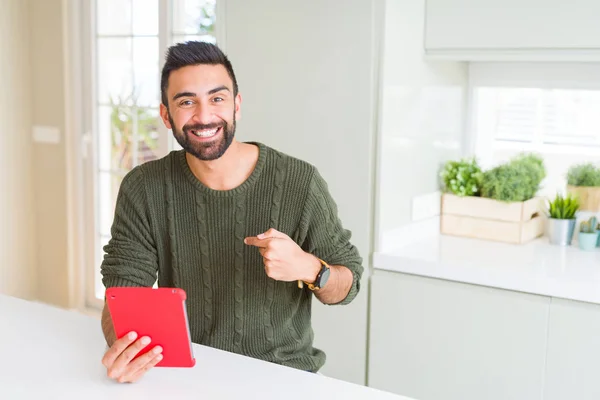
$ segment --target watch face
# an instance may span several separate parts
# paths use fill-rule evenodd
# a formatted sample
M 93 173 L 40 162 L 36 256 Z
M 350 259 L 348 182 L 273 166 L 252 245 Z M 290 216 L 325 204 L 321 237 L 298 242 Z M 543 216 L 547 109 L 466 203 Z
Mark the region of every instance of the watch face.
M 323 272 L 319 281 L 319 287 L 323 288 L 327 282 L 329 278 L 330 274 L 330 268 L 325 268 L 325 269 Z

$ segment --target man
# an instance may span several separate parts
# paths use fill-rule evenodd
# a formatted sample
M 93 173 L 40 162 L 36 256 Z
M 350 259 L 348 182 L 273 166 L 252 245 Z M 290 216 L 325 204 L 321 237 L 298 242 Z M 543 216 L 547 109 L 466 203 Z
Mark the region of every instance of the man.
M 362 259 L 350 241 L 350 232 L 342 227 L 335 204 L 323 179 L 312 165 L 279 152 L 261 143 L 239 143 L 234 136 L 242 100 L 232 66 L 226 56 L 215 45 L 199 42 L 187 42 L 169 48 L 161 79 L 161 117 L 183 149 L 135 168 L 123 179 L 118 196 L 111 236 L 101 268 L 104 286 L 151 286 L 158 280 L 158 286 L 183 288 L 186 292 L 190 329 L 193 342 L 316 373 L 325 363 L 325 354 L 314 346 L 310 315 L 312 295 L 325 304 L 348 304 L 359 292 Z M 137 338 L 135 332 L 116 340 L 108 308 L 104 306 L 102 320 L 103 331 L 110 348 L 102 359 L 109 376 L 121 382 L 134 382 L 161 360 L 160 346 L 133 361 L 133 357 L 152 340 L 147 337 Z

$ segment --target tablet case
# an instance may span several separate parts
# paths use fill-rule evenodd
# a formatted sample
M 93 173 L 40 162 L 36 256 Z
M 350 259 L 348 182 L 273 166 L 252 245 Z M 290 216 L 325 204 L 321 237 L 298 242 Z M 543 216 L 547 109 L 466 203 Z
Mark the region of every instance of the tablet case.
M 106 290 L 106 299 L 112 319 L 117 339 L 133 331 L 137 333 L 138 339 L 144 336 L 150 336 L 151 343 L 141 350 L 135 358 L 140 356 L 159 344 L 163 349 L 163 359 L 155 366 L 160 367 L 193 367 L 195 364 L 185 302 L 186 294 L 183 289 L 175 288 L 122 287 L 111 287 Z

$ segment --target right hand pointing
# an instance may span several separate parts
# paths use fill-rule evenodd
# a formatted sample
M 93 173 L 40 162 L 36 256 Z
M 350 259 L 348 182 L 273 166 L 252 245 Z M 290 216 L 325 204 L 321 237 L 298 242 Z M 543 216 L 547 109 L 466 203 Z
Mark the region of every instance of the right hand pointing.
M 103 365 L 107 368 L 107 375 L 121 383 L 127 382 L 132 383 L 138 381 L 144 374 L 158 363 L 162 358 L 162 348 L 158 345 L 143 355 L 134 360 L 133 359 L 138 353 L 150 343 L 150 337 L 144 336 L 136 341 L 137 335 L 134 331 L 130 333 L 115 341 L 105 354 L 102 360 Z

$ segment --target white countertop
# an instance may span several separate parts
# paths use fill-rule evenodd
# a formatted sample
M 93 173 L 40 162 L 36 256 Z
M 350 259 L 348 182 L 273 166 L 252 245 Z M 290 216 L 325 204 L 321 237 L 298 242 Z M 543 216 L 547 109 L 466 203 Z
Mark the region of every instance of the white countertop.
M 2 358 L 0 365 L 0 399 L 132 399 L 258 399 L 262 400 L 277 399 L 333 399 L 406 400 L 410 399 L 338 380 L 281 366 L 195 344 L 194 351 L 197 362 L 196 367 L 187 369 L 163 368 L 154 368 L 140 381 L 134 384 L 120 384 L 106 378 L 106 371 L 101 362 L 105 347 L 99 320 L 76 313 L 0 295 L 0 354 Z
M 441 235 L 437 235 L 426 238 L 422 238 L 392 251 L 374 254 L 374 268 L 379 269 L 479 285 L 600 304 L 600 248 L 590 252 L 581 250 L 577 246 L 562 247 L 550 245 L 547 238 L 541 238 L 522 245 L 516 245 L 473 239 Z

